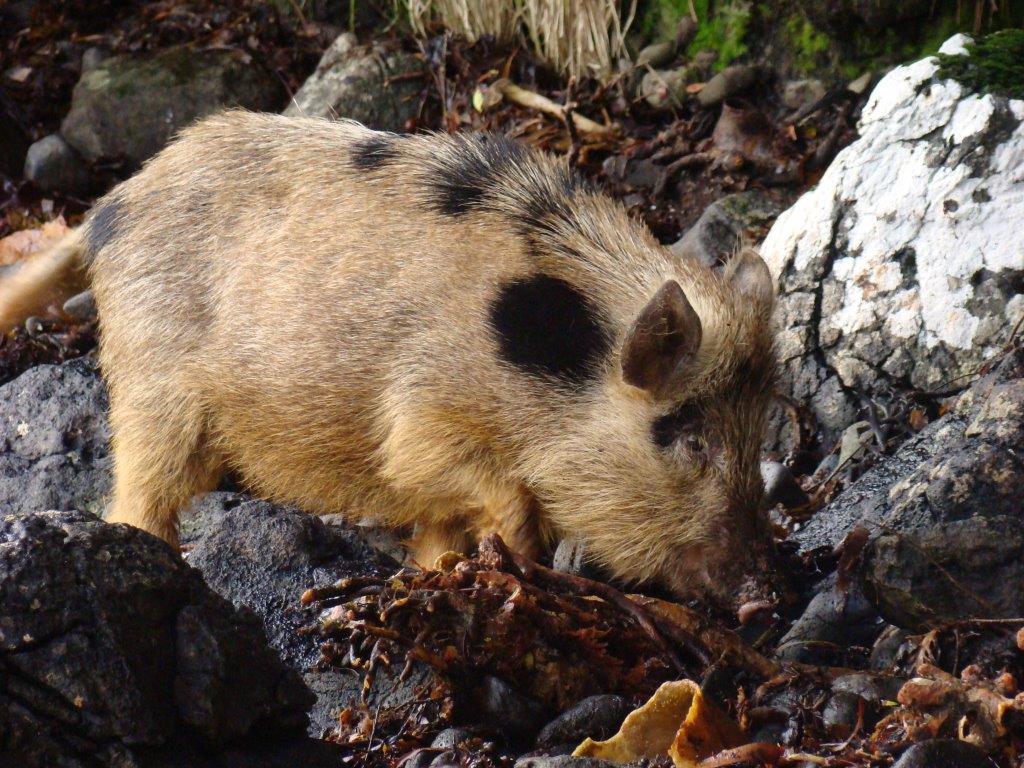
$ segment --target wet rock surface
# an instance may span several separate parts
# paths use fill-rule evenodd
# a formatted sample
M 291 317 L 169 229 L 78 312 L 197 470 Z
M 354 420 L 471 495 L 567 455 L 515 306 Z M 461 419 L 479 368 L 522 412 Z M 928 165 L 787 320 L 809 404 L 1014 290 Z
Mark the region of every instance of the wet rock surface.
M 133 170 L 163 147 L 176 132 L 196 119 L 219 109 L 233 106 L 270 112 L 280 107 L 283 97 L 281 86 L 274 77 L 240 51 L 213 50 L 201 51 L 180 47 L 145 56 L 118 56 L 107 59 L 83 74 L 74 91 L 70 110 L 62 123 L 60 133 L 69 145 L 88 163 L 120 163 L 128 170 Z
M 893 768 L 983 768 L 992 764 L 984 752 L 974 745 L 955 739 L 936 739 L 914 745 L 907 750 L 893 766 Z
M 315 621 L 317 615 L 299 605 L 302 593 L 314 584 L 331 584 L 344 577 L 386 575 L 398 569 L 398 563 L 371 548 L 354 529 L 341 522 L 329 525 L 320 519 L 300 511 L 232 493 L 212 493 L 196 502 L 183 523 L 183 541 L 189 546 L 188 563 L 201 572 L 210 588 L 236 605 L 251 610 L 261 619 L 271 645 L 286 663 L 301 674 L 318 699 L 310 711 L 310 731 L 314 736 L 333 725 L 340 710 L 359 703 L 362 681 L 354 675 L 314 669 L 320 654 L 316 636 L 300 634 L 299 629 Z M 404 699 L 411 699 L 429 676 L 428 671 L 417 668 L 408 681 L 397 681 L 399 669 L 383 671 L 368 700 L 375 705 L 386 699 L 395 707 Z
M 838 585 L 833 581 L 814 596 L 802 614 L 779 642 L 775 655 L 780 659 L 807 663 L 840 666 L 860 666 L 881 627 L 881 622 L 874 608 L 856 584 Z
M 184 564 L 176 552 L 162 542 L 129 526 L 109 526 L 90 514 L 77 512 L 7 514 L 0 522 L 0 716 L 0 754 L 18 766 L 194 764 L 177 760 L 182 754 L 215 752 L 253 737 L 273 741 L 300 739 L 312 696 L 297 675 L 269 648 L 258 619 L 247 611 L 238 611 L 206 587 L 198 573 Z
M 425 74 L 422 63 L 413 55 L 390 50 L 380 45 L 359 46 L 354 35 L 347 33 L 338 37 L 325 52 L 315 71 L 295 95 L 285 111 L 286 115 L 355 120 L 375 129 L 398 132 L 408 129 L 407 123 L 415 118 L 419 109 L 418 97 L 422 84 L 416 73 Z
M 5 514 L 34 512 L 49 509 L 76 509 L 100 514 L 110 483 L 109 430 L 106 418 L 107 399 L 105 389 L 94 362 L 84 357 L 61 365 L 36 366 L 0 388 L 0 508 Z
M 840 153 L 815 188 L 777 219 L 761 249 L 779 283 L 779 346 L 786 388 L 797 400 L 808 401 L 821 425 L 831 436 L 852 422 L 857 403 L 852 390 L 876 394 L 891 388 L 939 389 L 998 354 L 1024 309 L 1024 254 L 1012 223 L 1024 219 L 1024 182 L 1016 171 L 1024 145 L 1024 102 L 969 93 L 956 81 L 935 79 L 937 60 L 930 58 L 893 70 L 876 87 L 862 113 L 859 139 Z M 957 38 L 943 46 L 949 52 L 963 46 Z
M 1024 442 L 1024 358 L 1019 351 L 1005 359 L 996 371 L 978 381 L 960 397 L 950 413 L 932 424 L 855 482 L 793 537 L 805 547 L 835 546 L 854 525 L 866 526 L 872 537 L 865 553 L 864 589 L 881 614 L 894 625 L 915 629 L 945 621 L 977 616 L 1012 617 L 1024 612 L 1024 565 L 1019 557 L 1024 548 L 1024 521 L 1020 514 L 1024 472 L 1019 458 Z
M 544 724 L 546 715 L 551 715 L 542 704 L 531 698 L 524 695 L 498 677 L 488 676 L 484 681 L 480 704 L 486 721 L 491 723 L 508 739 L 515 743 L 527 743 L 536 736 Z
M 618 729 L 627 715 L 633 708 L 625 698 L 612 695 L 599 695 L 586 698 L 561 714 L 542 728 L 537 737 L 535 745 L 537 749 L 548 749 L 562 745 L 577 745 L 588 737 L 598 740 L 610 738 Z
M 515 768 L 611 768 L 617 764 L 609 761 L 587 757 L 574 757 L 570 755 L 560 755 L 558 756 L 532 756 L 522 758 L 516 761 Z

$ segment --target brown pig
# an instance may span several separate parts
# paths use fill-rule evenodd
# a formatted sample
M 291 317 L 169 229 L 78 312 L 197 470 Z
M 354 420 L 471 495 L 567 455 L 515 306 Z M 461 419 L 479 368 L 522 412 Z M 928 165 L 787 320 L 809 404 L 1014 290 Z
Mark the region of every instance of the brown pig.
M 445 550 L 466 548 L 470 537 L 496 530 L 513 548 L 533 557 L 555 539 L 569 534 L 582 538 L 591 557 L 624 582 L 658 581 L 677 594 L 708 593 L 733 602 L 742 582 L 769 562 L 770 532 L 762 511 L 759 449 L 774 373 L 770 316 L 774 290 L 767 266 L 753 251 L 740 252 L 721 272 L 674 256 L 616 202 L 590 188 L 558 161 L 499 136 L 400 136 L 372 131 L 354 123 L 235 112 L 209 118 L 188 129 L 133 177 L 102 198 L 78 232 L 0 292 L 0 317 L 30 303 L 37 286 L 87 265 L 101 320 L 100 360 L 110 391 L 116 485 L 108 517 L 176 542 L 179 510 L 231 470 L 256 494 L 315 512 L 375 517 L 394 527 L 412 527 L 414 555 L 424 565 Z

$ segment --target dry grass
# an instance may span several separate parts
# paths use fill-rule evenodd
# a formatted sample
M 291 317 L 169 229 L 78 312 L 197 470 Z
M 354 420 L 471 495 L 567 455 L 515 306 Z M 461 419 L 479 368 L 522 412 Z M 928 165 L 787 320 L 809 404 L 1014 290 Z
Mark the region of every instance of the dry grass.
M 472 40 L 488 33 L 505 42 L 521 37 L 528 41 L 538 55 L 560 72 L 576 77 L 588 75 L 603 77 L 613 71 L 616 60 L 625 53 L 624 35 L 632 21 L 635 4 L 634 0 L 621 0 L 630 7 L 624 18 L 620 13 L 619 2 L 612 0 L 407 0 L 411 25 L 421 35 L 430 23 L 439 22 L 447 28 Z

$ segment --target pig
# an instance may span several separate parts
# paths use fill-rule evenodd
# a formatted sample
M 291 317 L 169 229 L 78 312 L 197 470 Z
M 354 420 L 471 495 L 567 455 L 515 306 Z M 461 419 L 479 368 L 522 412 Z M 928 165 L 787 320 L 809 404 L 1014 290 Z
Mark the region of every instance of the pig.
M 672 254 L 620 205 L 554 158 L 498 135 L 398 135 L 372 131 L 356 123 L 228 111 L 190 126 L 140 171 L 99 200 L 80 229 L 0 294 L 0 316 L 25 307 L 41 284 L 87 272 L 100 316 L 100 364 L 109 386 L 115 483 L 107 520 L 132 524 L 175 544 L 180 510 L 232 471 L 253 494 L 315 513 L 374 518 L 411 534 L 412 557 L 424 565 L 488 532 L 498 532 L 512 548 L 534 559 L 564 535 L 582 539 L 589 557 L 625 584 L 655 583 L 677 595 L 702 594 L 730 602 L 746 600 L 770 568 L 772 540 L 763 506 L 758 457 L 775 374 L 771 320 L 774 281 L 754 250 L 742 249 L 720 270 Z

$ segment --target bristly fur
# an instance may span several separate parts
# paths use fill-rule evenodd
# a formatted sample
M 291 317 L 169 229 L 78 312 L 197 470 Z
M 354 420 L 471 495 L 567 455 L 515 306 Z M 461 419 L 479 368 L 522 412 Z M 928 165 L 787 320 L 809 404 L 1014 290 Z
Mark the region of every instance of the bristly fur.
M 722 273 L 674 256 L 619 204 L 576 180 L 560 161 L 505 139 L 421 135 L 392 139 L 353 123 L 229 112 L 200 121 L 101 201 L 82 231 L 94 251 L 91 275 L 102 324 L 100 357 L 110 390 L 116 487 L 109 519 L 136 524 L 173 542 L 180 508 L 233 469 L 255 493 L 315 512 L 373 516 L 392 526 L 415 526 L 415 556 L 426 565 L 436 553 L 467 546 L 467 536 L 496 531 L 527 555 L 568 532 L 586 539 L 589 554 L 623 580 L 658 580 L 681 593 L 704 590 L 725 594 L 771 545 L 759 504 L 758 453 L 773 372 L 770 275 L 755 254 Z M 657 394 L 624 382 L 620 355 L 636 320 L 667 281 L 677 282 L 699 324 L 699 349 Z M 657 421 L 686 403 L 698 403 L 703 426 L 697 442 L 655 437 Z M 78 236 L 66 248 L 85 252 Z M 697 457 L 693 444 L 715 448 Z
M 86 245 L 89 252 L 94 254 L 98 252 L 117 235 L 119 224 L 123 214 L 123 205 L 117 197 L 110 196 L 101 204 L 96 206 L 90 214 L 90 223 L 87 229 Z
M 354 144 L 351 151 L 353 165 L 359 170 L 378 170 L 386 166 L 388 162 L 394 159 L 398 154 L 396 144 L 399 138 L 395 135 L 383 132 Z

